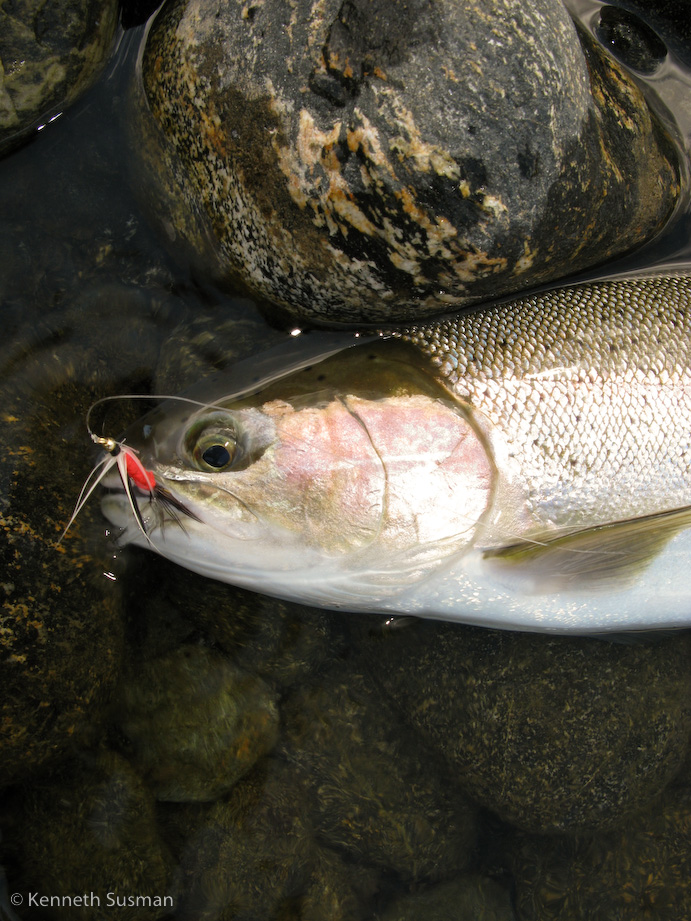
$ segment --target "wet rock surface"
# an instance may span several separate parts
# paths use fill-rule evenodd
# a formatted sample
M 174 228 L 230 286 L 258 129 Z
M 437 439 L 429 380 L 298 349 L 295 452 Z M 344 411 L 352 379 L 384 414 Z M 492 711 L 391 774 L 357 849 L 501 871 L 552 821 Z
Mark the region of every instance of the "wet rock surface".
M 453 881 L 396 900 L 387 910 L 377 917 L 378 921 L 418 921 L 423 918 L 427 921 L 446 921 L 452 919 L 459 921 L 474 921 L 478 919 L 485 921 L 513 921 L 514 917 L 511 901 L 508 891 L 501 885 L 493 880 L 476 875 L 468 874 Z
M 365 647 L 370 659 L 372 677 L 385 689 L 403 713 L 449 761 L 459 784 L 475 799 L 518 827 L 543 832 L 604 828 L 622 822 L 627 814 L 646 806 L 678 772 L 684 757 L 691 727 L 689 637 L 629 645 L 588 638 L 557 638 L 415 622 L 397 631 L 373 633 Z
M 183 645 L 174 652 L 128 670 L 124 675 L 114 702 L 113 719 L 126 740 L 128 756 L 146 780 L 157 799 L 177 801 L 208 801 L 217 799 L 231 788 L 275 743 L 278 731 L 278 717 L 274 697 L 265 683 L 235 666 L 217 652 L 200 646 Z
M 476 812 L 414 734 L 407 732 L 371 681 L 350 667 L 340 666 L 312 688 L 299 690 L 287 701 L 283 711 L 285 730 L 280 751 L 295 768 L 301 786 L 310 791 L 310 815 L 320 837 L 329 845 L 346 853 L 348 858 L 388 869 L 409 880 L 442 879 L 451 877 L 469 865 L 476 836 Z
M 166 340 L 161 349 L 155 376 L 155 392 L 165 394 L 176 394 L 191 386 L 211 373 L 232 368 L 233 364 L 268 349 L 284 341 L 284 335 L 268 328 L 258 318 L 255 306 L 248 301 L 246 310 L 231 318 L 205 313 L 196 316 L 188 322 L 183 322 Z
M 95 177 L 105 175 L 117 186 L 117 166 L 92 152 L 73 148 L 66 124 L 56 124 L 51 139 L 63 138 L 65 159 L 41 158 L 41 145 L 34 145 L 3 162 L 0 300 L 4 333 L 0 347 L 0 384 L 4 398 L 0 418 L 0 664 L 3 692 L 0 701 L 0 786 L 25 777 L 28 772 L 99 737 L 105 720 L 105 710 L 119 675 L 124 638 L 122 594 L 116 578 L 122 571 L 104 537 L 103 523 L 95 503 L 86 508 L 59 546 L 59 539 L 93 461 L 83 422 L 91 402 L 107 393 L 138 391 L 155 359 L 159 336 L 151 315 L 165 315 L 164 268 L 151 269 L 148 259 L 132 258 L 127 243 L 113 242 L 112 232 L 128 226 L 139 247 L 145 239 L 121 195 L 117 206 L 109 207 L 113 224 L 94 231 L 94 215 L 113 202 Z M 73 208 L 78 227 L 67 236 L 58 229 L 65 207 Z M 122 405 L 107 416 L 116 433 L 123 425 Z M 113 152 L 113 121 L 99 130 Z M 142 280 L 153 283 L 145 290 Z
M 464 652 L 463 660 L 440 624 L 386 627 L 381 619 L 331 616 L 335 655 L 315 661 L 297 656 L 290 681 L 278 681 L 280 729 L 276 747 L 237 781 L 230 765 L 228 789 L 209 802 L 196 802 L 198 787 L 187 790 L 188 801 L 152 803 L 156 787 L 142 777 L 140 759 L 125 747 L 116 705 L 105 744 L 119 746 L 120 754 L 99 750 L 0 800 L 0 818 L 11 871 L 26 830 L 50 821 L 73 838 L 62 809 L 89 823 L 108 799 L 92 790 L 124 784 L 106 776 L 127 776 L 126 790 L 97 827 L 128 838 L 124 809 L 136 814 L 142 869 L 173 898 L 175 918 L 363 921 L 445 917 L 530 921 L 561 917 L 556 906 L 569 905 L 570 919 L 639 918 L 631 906 L 658 905 L 660 919 L 683 918 L 689 899 L 684 872 L 688 862 L 688 722 L 688 642 L 627 647 L 601 642 L 568 640 L 556 655 L 553 640 L 450 626 Z M 195 687 L 188 674 L 183 683 L 170 663 L 186 660 L 194 637 L 202 642 L 192 599 L 203 609 L 213 595 L 180 594 L 177 612 L 170 597 L 131 611 L 125 659 L 148 664 L 140 673 L 145 694 L 155 703 L 158 686 L 180 687 L 179 706 L 163 706 L 170 731 L 161 735 L 151 723 L 152 750 L 196 721 L 200 751 L 208 755 L 203 723 L 188 704 Z M 52 875 L 82 885 L 94 868 L 91 850 L 68 847 L 47 857 L 30 833 L 26 854 L 38 880 L 45 859 Z M 129 864 L 116 846 L 98 872 L 102 879 L 128 880 Z M 251 607 L 227 643 L 241 661 L 251 619 Z M 276 649 L 270 644 L 253 652 L 255 674 L 270 674 Z M 199 700 L 215 712 L 206 669 L 197 664 Z M 282 636 L 281 607 L 261 611 L 270 636 Z M 191 648 L 202 663 L 234 661 L 205 644 Z M 502 817 L 512 810 L 519 818 L 509 825 L 481 811 L 490 801 Z M 163 750 L 157 766 L 165 772 L 174 757 Z M 141 572 L 134 564 L 127 577 L 141 588 Z M 19 869 L 11 875 L 13 890 L 25 883 Z M 405 713 L 415 713 L 419 728 L 404 725 Z M 541 823 L 549 834 L 519 831 Z M 377 662 L 374 676 L 362 670 L 366 661 Z M 140 885 L 140 891 L 154 895 L 154 884 Z M 415 627 L 429 631 L 427 643 Z
M 180 894 L 178 903 L 180 918 L 217 919 L 274 917 L 304 890 L 309 878 L 315 847 L 303 793 L 286 766 L 269 758 L 236 786 L 228 799 L 214 806 L 204 823 L 190 840 L 187 855 L 182 859 L 179 874 Z
M 619 921 L 638 921 L 643 918 L 685 918 L 691 909 L 691 883 L 688 872 L 691 855 L 691 787 L 681 789 L 674 789 L 616 830 L 602 835 L 553 840 L 525 839 L 517 841 L 512 857 L 517 888 L 516 903 L 518 921 L 548 921 L 565 917 L 596 921 L 615 918 Z
M 545 3 L 530 6 L 386 3 L 298 3 L 289 10 L 276 3 L 218 5 L 212 0 L 178 0 L 165 6 L 149 34 L 143 64 L 145 98 L 161 134 L 150 177 L 166 190 L 169 213 L 158 215 L 170 234 L 182 236 L 220 278 L 243 285 L 294 314 L 319 322 L 395 322 L 437 313 L 548 281 L 628 250 L 652 236 L 669 213 L 678 192 L 676 157 L 630 76 L 574 26 L 561 4 Z
M 86 515 L 59 547 L 55 544 L 70 515 L 70 498 L 63 488 L 65 482 L 74 483 L 72 468 L 81 469 L 81 453 L 66 446 L 65 437 L 75 404 L 85 410 L 88 403 L 80 386 L 68 381 L 59 384 L 59 369 L 43 360 L 35 364 L 25 381 L 33 382 L 26 390 L 15 380 L 15 387 L 5 386 L 0 431 L 0 480 L 3 486 L 3 501 L 0 513 L 0 565 L 2 569 L 0 623 L 0 667 L 2 671 L 2 696 L 0 700 L 0 787 L 73 745 L 86 742 L 103 716 L 103 710 L 119 673 L 123 636 L 119 587 L 104 578 L 103 570 L 113 564 L 105 548 L 88 540 L 89 525 L 94 523 L 93 515 Z M 57 379 L 50 384 L 44 379 L 54 372 Z
M 83 901 L 63 906 L 45 904 L 39 918 L 59 918 L 92 919 L 116 918 L 120 921 L 151 921 L 168 915 L 170 907 L 163 904 L 127 904 L 128 896 L 146 893 L 166 896 L 172 867 L 171 853 L 159 837 L 154 818 L 154 803 L 150 792 L 127 761 L 105 750 L 82 756 L 65 764 L 56 797 L 56 786 L 39 781 L 23 793 L 19 810 L 22 826 L 18 844 L 22 855 L 24 891 L 72 898 L 78 893 L 83 895 Z M 115 904 L 118 896 L 126 901 L 121 905 Z M 114 903 L 109 905 L 108 892 Z
M 118 7 L 116 0 L 22 0 L 12 3 L 3 3 L 0 9 L 0 155 L 10 150 L 26 138 L 41 116 L 55 114 L 72 102 L 94 82 L 107 57 L 116 30 Z
M 687 66 L 691 64 L 691 3 L 687 0 L 655 0 L 654 4 L 646 0 L 627 0 L 620 7 L 605 7 L 608 11 L 608 15 L 625 24 L 628 32 L 625 37 L 627 49 L 632 44 L 631 31 L 636 41 L 642 33 L 646 38 L 644 47 L 648 48 L 651 43 L 647 30 L 654 30 L 657 41 L 652 44 L 657 44 L 661 41 Z M 645 23 L 641 29 L 640 22 Z
M 72 746 L 87 741 L 102 718 L 120 671 L 124 631 L 119 562 L 106 542 L 97 506 L 87 507 L 58 544 L 91 465 L 91 454 L 83 446 L 84 418 L 92 401 L 104 393 L 115 361 L 124 375 L 119 381 L 126 392 L 136 389 L 142 365 L 151 361 L 152 329 L 138 311 L 143 302 L 127 298 L 119 286 L 104 290 L 98 286 L 63 304 L 42 322 L 28 319 L 0 352 L 4 405 L 0 421 L 2 503 L 0 549 L 3 568 L 0 639 L 3 685 L 0 757 L 0 784 Z M 111 307 L 116 302 L 129 320 L 116 331 L 112 313 L 95 304 Z M 93 308 L 92 325 L 85 324 L 81 312 L 87 304 Z M 117 409 L 110 419 L 120 429 Z
M 131 620 L 133 625 L 132 640 L 145 649 L 144 657 L 174 651 L 180 641 L 193 642 L 197 639 L 217 647 L 229 656 L 237 667 L 258 676 L 280 696 L 296 683 L 303 683 L 312 675 L 330 666 L 343 650 L 345 639 L 337 618 L 326 612 L 280 600 L 209 580 L 148 554 L 141 554 L 141 561 L 147 569 L 141 584 L 144 604 L 136 607 Z M 166 635 L 174 645 L 166 647 Z

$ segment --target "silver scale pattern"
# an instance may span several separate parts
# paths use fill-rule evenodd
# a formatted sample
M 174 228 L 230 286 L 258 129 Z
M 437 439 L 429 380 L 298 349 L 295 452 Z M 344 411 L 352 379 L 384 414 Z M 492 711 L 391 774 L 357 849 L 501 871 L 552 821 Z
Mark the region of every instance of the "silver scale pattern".
M 539 526 L 574 527 L 642 515 L 691 504 L 691 279 L 683 276 L 660 276 L 561 288 L 400 333 L 429 356 L 444 381 L 462 401 L 486 418 L 499 467 L 527 497 L 528 512 Z

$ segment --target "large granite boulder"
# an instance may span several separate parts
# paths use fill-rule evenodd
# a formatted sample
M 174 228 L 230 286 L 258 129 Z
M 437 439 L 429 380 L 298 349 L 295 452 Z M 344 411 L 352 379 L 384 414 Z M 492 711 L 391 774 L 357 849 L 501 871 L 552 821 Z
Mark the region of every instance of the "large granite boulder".
M 150 157 L 141 182 L 153 193 L 162 227 L 218 279 L 234 286 L 243 283 L 256 294 L 304 318 L 320 322 L 392 322 L 436 314 L 558 278 L 628 250 L 655 234 L 671 211 L 679 188 L 675 152 L 628 72 L 573 23 L 559 0 L 519 5 L 500 0 L 464 4 L 418 0 L 297 0 L 291 6 L 275 0 L 174 0 L 165 6 L 152 26 L 142 58 L 146 116 L 139 124 L 137 145 Z

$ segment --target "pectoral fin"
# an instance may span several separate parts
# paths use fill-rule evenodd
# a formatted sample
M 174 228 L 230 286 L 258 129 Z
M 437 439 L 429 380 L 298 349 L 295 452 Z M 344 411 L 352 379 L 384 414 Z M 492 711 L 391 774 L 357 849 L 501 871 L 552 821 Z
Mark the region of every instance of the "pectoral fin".
M 553 537 L 548 536 L 485 552 L 484 557 L 492 567 L 507 575 L 520 576 L 522 582 L 530 581 L 532 592 L 537 594 L 571 589 L 578 590 L 588 589 L 607 590 L 620 589 L 627 586 L 639 576 L 675 534 L 691 525 L 691 506 L 667 512 L 610 523 Z

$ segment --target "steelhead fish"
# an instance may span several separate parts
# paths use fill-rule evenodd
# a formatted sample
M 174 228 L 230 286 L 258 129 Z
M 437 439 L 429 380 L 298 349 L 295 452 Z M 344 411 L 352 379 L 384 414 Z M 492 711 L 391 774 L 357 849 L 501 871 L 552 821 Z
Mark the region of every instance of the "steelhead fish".
M 258 386 L 256 360 L 238 366 L 232 377 L 205 381 L 187 399 L 166 401 L 129 430 L 123 442 L 160 493 L 130 479 L 130 498 L 122 488 L 107 493 L 101 505 L 108 520 L 125 530 L 120 541 L 144 545 L 200 574 L 272 595 L 330 609 L 415 615 L 496 627 L 550 632 L 595 633 L 691 625 L 691 405 L 691 278 L 662 276 L 566 287 L 342 348 L 336 346 L 268 374 Z

